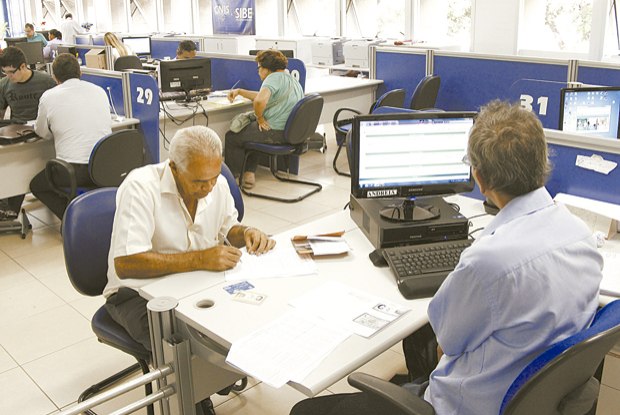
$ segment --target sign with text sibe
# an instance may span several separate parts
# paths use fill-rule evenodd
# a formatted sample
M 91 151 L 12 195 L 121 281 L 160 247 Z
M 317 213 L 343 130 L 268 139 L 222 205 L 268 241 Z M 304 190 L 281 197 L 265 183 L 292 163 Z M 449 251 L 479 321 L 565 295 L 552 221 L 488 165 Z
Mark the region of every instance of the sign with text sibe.
M 252 35 L 256 35 L 255 24 L 255 0 L 212 0 L 212 8 L 213 34 L 231 34 Z

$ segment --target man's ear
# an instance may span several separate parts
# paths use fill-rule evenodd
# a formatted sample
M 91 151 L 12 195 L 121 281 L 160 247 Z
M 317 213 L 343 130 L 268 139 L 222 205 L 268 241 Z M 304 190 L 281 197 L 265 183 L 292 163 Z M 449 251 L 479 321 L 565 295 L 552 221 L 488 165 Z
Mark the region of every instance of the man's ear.
M 481 176 L 479 170 L 476 170 L 478 169 L 472 167 L 472 172 L 475 180 L 478 185 L 480 192 L 484 195 L 487 190 L 488 190 L 487 187 L 485 179 Z

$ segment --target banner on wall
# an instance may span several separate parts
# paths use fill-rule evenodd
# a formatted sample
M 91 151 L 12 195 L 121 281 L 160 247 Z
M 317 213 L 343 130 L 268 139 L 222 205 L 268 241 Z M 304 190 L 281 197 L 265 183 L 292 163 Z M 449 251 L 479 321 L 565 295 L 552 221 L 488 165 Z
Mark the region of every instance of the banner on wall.
M 252 35 L 256 35 L 255 24 L 255 0 L 212 0 L 212 8 L 213 34 L 231 34 Z

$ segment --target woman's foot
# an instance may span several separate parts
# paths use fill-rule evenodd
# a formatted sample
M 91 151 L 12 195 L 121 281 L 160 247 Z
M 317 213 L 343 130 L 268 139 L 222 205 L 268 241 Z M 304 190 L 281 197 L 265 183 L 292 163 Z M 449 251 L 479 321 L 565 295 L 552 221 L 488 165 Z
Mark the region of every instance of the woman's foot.
M 243 188 L 247 190 L 252 189 L 255 185 L 255 173 L 253 172 L 247 172 L 243 173 Z

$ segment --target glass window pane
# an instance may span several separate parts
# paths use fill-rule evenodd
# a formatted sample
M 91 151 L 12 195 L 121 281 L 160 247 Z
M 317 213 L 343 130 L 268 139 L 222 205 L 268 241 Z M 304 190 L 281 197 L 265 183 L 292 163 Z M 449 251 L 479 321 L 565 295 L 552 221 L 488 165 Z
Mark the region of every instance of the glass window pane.
M 212 11 L 212 4 L 211 0 L 198 0 L 198 10 L 199 18 L 198 25 L 195 29 L 196 34 L 213 34 Z
M 130 4 L 131 18 L 131 25 L 130 30 L 131 32 L 142 33 L 154 32 L 157 28 L 157 21 L 156 2 L 151 0 L 131 0 Z
M 355 0 L 359 28 L 355 21 L 355 14 L 350 6 L 347 15 L 347 36 L 356 37 L 373 37 L 397 39 L 403 39 L 405 35 L 405 0 Z
M 127 21 L 125 7 L 125 0 L 110 0 L 110 14 L 111 20 L 108 31 L 119 32 L 128 32 Z
M 423 41 L 440 45 L 457 45 L 463 50 L 468 50 L 471 42 L 471 0 L 422 0 L 418 11 L 419 15 L 416 20 L 418 23 L 414 30 L 414 41 Z
M 333 36 L 337 35 L 336 30 L 336 3 L 332 0 L 296 0 L 297 9 L 297 13 L 301 27 L 297 27 L 297 22 L 293 19 L 292 11 L 289 15 L 289 35 L 295 35 L 297 34 L 310 36 L 314 35 L 321 36 Z
M 191 0 L 163 0 L 163 20 L 164 24 L 163 31 L 166 32 L 191 33 Z

